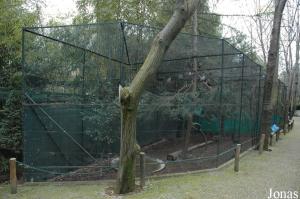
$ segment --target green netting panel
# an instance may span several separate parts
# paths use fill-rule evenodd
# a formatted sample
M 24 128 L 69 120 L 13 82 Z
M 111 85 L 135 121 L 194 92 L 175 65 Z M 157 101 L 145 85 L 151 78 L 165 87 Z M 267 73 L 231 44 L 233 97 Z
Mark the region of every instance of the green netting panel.
M 10 92 L 10 89 L 8 88 L 1 88 L 0 86 L 0 100 L 1 100 L 5 101 L 8 97 Z
M 233 134 L 240 131 L 241 134 L 249 135 L 250 133 L 250 136 L 252 132 L 256 132 L 252 129 L 256 127 L 256 122 L 258 121 L 249 119 L 248 120 L 244 119 L 241 122 L 241 124 L 239 122 L 239 120 L 234 120 L 226 119 L 228 120 L 224 120 L 224 134 L 232 135 Z M 219 134 L 220 130 L 219 121 L 217 120 L 206 121 L 204 120 L 205 121 L 200 121 L 201 126 L 203 131 L 207 132 L 211 132 L 214 134 Z M 239 130 L 239 126 L 240 124 L 241 126 Z
M 286 87 L 283 82 L 279 81 L 278 80 L 277 86 L 276 93 L 275 97 L 276 96 L 275 102 L 274 113 L 273 118 L 272 116 L 273 123 L 281 127 L 282 128 L 284 128 L 284 122 L 285 124 L 284 117 L 287 113 L 285 113 L 285 109 L 286 91 Z

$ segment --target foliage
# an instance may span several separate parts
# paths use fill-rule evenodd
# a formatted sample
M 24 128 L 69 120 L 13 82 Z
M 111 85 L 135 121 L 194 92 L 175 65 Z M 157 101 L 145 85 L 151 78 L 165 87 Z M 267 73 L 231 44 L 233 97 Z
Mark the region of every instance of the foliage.
M 2 112 L 3 118 L 0 122 L 0 147 L 5 149 L 9 149 L 13 150 L 18 151 L 21 149 L 22 145 L 22 141 L 21 120 L 21 110 L 22 106 L 21 101 L 21 91 L 19 90 L 12 90 L 9 95 L 3 110 Z
M 114 21 L 123 21 L 131 23 L 138 24 L 146 25 L 154 27 L 163 27 L 167 22 L 171 16 L 174 10 L 175 0 L 112 0 L 108 1 L 98 0 L 77 0 L 76 2 L 79 13 L 74 19 L 74 23 L 89 23 L 93 22 Z M 216 35 L 220 36 L 220 30 L 219 28 L 220 20 L 219 16 L 200 15 L 204 12 L 209 12 L 208 0 L 202 1 L 202 5 L 199 6 L 198 13 L 198 26 L 200 34 Z M 191 32 L 191 23 L 187 23 L 184 29 L 185 32 Z
M 99 82 L 95 90 L 88 95 L 87 95 L 85 100 L 92 102 L 90 108 L 85 109 L 82 113 L 83 117 L 83 121 L 85 122 L 85 128 L 84 133 L 90 137 L 94 141 L 100 143 L 105 148 L 116 142 L 119 138 L 119 131 L 114 128 L 120 125 L 118 122 L 116 125 L 116 121 L 120 121 L 120 115 L 119 108 L 116 103 L 112 103 L 116 99 L 114 96 L 113 86 L 112 86 L 111 82 Z
M 229 42 L 238 49 L 240 50 L 247 55 L 254 61 L 261 65 L 264 65 L 262 60 L 261 59 L 257 54 L 256 51 L 256 47 L 250 43 L 249 42 L 247 39 L 247 35 L 237 30 L 236 29 L 235 35 L 228 39 Z
M 39 13 L 40 9 L 39 6 L 31 1 L 23 0 L 18 1 L 0 1 L 0 75 L 0 87 L 5 87 L 10 89 L 11 91 L 4 106 L 1 112 L 0 129 L 0 145 L 2 148 L 20 151 L 22 144 L 21 121 L 21 55 L 22 27 L 27 26 L 31 26 L 38 23 L 39 19 Z
M 0 171 L 3 175 L 4 174 L 8 173 L 9 169 L 9 163 L 8 159 L 7 159 L 0 155 Z
M 31 26 L 37 23 L 39 17 L 38 10 L 30 11 L 29 8 L 24 8 L 30 6 L 29 2 L 25 0 L 21 0 L 19 1 L 0 1 L 0 6 L 1 10 L 0 15 L 0 72 L 0 87 L 8 87 L 11 76 L 22 69 L 20 64 L 21 58 L 21 53 L 22 27 L 27 26 Z

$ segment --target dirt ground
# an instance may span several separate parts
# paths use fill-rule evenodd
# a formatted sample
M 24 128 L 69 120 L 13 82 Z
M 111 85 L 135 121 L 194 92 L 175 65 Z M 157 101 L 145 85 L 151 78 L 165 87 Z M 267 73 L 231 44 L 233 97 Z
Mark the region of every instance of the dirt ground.
M 185 158 L 180 155 L 176 161 L 171 161 L 167 160 L 167 155 L 171 153 L 182 149 L 183 143 L 183 139 L 163 139 L 164 141 L 154 146 L 143 149 L 146 153 L 147 156 L 153 159 L 158 159 L 164 161 L 165 167 L 158 172 L 153 173 L 153 171 L 158 169 L 159 165 L 152 162 L 146 162 L 146 173 L 148 176 L 153 175 L 158 175 L 182 172 L 186 172 L 198 170 L 215 168 L 233 158 L 234 156 L 234 149 L 235 145 L 232 140 L 231 136 L 224 136 L 219 142 L 210 137 L 208 137 L 211 143 L 188 152 Z M 106 168 L 102 169 L 100 165 L 109 165 L 109 160 L 103 159 L 91 165 L 71 172 L 64 175 L 54 177 L 49 179 L 48 181 L 85 181 L 109 179 L 115 179 L 117 175 L 117 170 L 113 168 Z M 242 146 L 242 151 L 248 149 L 252 146 L 251 136 L 241 136 L 241 140 Z M 189 147 L 206 142 L 201 135 L 193 135 Z M 139 165 L 137 165 L 137 175 L 139 175 Z M 217 154 L 223 154 L 222 156 L 216 157 Z
M 272 152 L 265 152 L 260 156 L 257 151 L 252 151 L 242 158 L 240 164 L 240 173 L 234 173 L 232 165 L 214 172 L 210 172 L 194 174 L 188 174 L 180 176 L 157 179 L 148 179 L 147 184 L 144 190 L 139 192 L 123 196 L 116 196 L 108 194 L 107 188 L 112 186 L 112 182 L 94 181 L 87 184 L 69 183 L 57 183 L 50 182 L 45 184 L 35 185 L 26 184 L 18 187 L 18 194 L 14 195 L 9 194 L 9 189 L 8 185 L 0 185 L 0 198 L 7 199 L 97 199 L 102 198 L 106 199 L 113 198 L 117 198 L 140 199 L 144 198 L 163 199 L 195 199 L 200 198 L 221 199 L 259 199 L 268 198 L 270 190 L 277 191 L 297 191 L 300 193 L 300 134 L 300 118 L 295 118 L 295 125 L 293 130 L 285 136 L 281 136 L 279 142 L 272 146 Z

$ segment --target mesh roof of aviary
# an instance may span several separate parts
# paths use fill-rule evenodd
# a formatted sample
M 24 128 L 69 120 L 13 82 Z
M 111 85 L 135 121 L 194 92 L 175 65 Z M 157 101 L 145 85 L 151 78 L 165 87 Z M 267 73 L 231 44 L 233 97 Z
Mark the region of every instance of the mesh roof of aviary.
M 30 50 L 38 50 L 36 49 L 45 50 L 45 54 L 49 53 L 49 48 L 40 48 L 47 43 L 55 41 L 83 52 L 87 52 L 94 55 L 110 61 L 111 68 L 115 67 L 119 64 L 123 64 L 123 73 L 128 72 L 128 70 L 135 71 L 141 66 L 150 48 L 150 45 L 160 29 L 147 26 L 125 23 L 114 23 L 88 24 L 80 25 L 58 26 L 24 28 L 25 32 L 32 33 L 32 37 L 41 36 L 39 45 L 36 40 L 32 46 L 29 39 L 25 33 L 26 42 L 31 48 L 25 46 L 26 52 Z M 221 63 L 223 68 L 232 68 L 260 67 L 259 65 L 254 62 L 225 40 L 214 37 L 202 36 L 196 36 L 186 33 L 180 33 L 173 42 L 169 48 L 166 54 L 162 65 L 166 67 L 160 67 L 159 71 L 166 72 L 184 72 L 186 67 L 173 67 L 176 61 L 176 65 L 191 62 L 191 59 L 198 58 L 199 70 L 207 70 L 221 69 Z M 231 70 L 230 73 L 242 73 L 238 70 Z M 128 77 L 122 77 L 123 82 L 126 78 L 129 83 Z M 194 37 L 197 37 L 197 45 L 194 41 Z M 172 71 L 167 65 L 173 65 Z M 245 75 L 251 70 L 244 70 Z M 31 64 L 37 64 L 36 62 Z M 253 69 L 251 75 L 253 75 Z M 41 52 L 40 55 L 44 54 Z
M 126 64 L 135 64 L 143 62 L 153 40 L 160 30 L 160 29 L 147 26 L 127 23 L 114 23 L 92 24 L 60 26 L 38 27 L 28 27 L 24 30 L 30 32 L 59 41 L 80 48 L 85 49 L 96 54 L 104 56 Z M 235 54 L 242 54 L 242 52 L 238 50 L 229 43 L 225 41 L 222 52 L 222 39 L 211 36 L 197 36 L 199 45 L 197 45 L 196 52 L 193 48 L 193 42 L 192 35 L 187 33 L 180 33 L 170 47 L 165 57 L 165 60 L 182 59 L 191 58 L 191 54 L 196 57 L 211 56 L 217 56 L 222 54 L 226 54 L 230 55 Z M 121 49 L 123 44 L 126 45 L 129 59 L 123 59 L 117 51 L 109 50 L 112 49 Z M 137 58 L 136 51 L 137 46 L 140 51 Z

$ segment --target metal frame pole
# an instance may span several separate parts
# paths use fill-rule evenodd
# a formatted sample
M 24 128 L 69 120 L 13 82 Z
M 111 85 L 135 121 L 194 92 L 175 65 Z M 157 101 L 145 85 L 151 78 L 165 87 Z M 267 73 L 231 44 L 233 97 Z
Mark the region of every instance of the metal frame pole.
M 278 111 L 279 107 L 279 98 L 280 86 L 280 82 L 281 81 L 277 80 L 277 91 L 276 102 L 276 106 L 273 117 L 275 118 L 272 120 L 272 124 L 275 123 L 278 125 L 279 125 L 278 123 L 278 119 L 279 109 Z
M 259 122 L 260 120 L 260 103 L 261 99 L 260 101 L 261 95 L 261 78 L 262 66 L 259 65 L 259 75 L 258 90 L 257 106 L 256 124 L 256 129 L 255 142 L 252 143 L 252 145 L 256 144 L 258 141 L 260 126 Z
M 124 74 L 125 76 L 124 71 L 124 66 L 123 62 L 124 56 L 125 45 L 125 41 L 123 40 L 124 42 L 123 44 L 122 42 L 121 55 L 121 60 L 119 68 L 120 66 L 120 85 L 125 86 L 124 84 L 125 82 Z M 122 33 L 123 31 L 123 26 L 121 25 Z M 123 37 L 122 35 L 122 39 L 125 39 Z M 120 24 L 122 24 L 121 22 Z
M 242 116 L 243 97 L 244 81 L 244 70 L 245 60 L 245 56 L 243 53 L 242 58 L 242 66 L 241 81 L 241 88 L 240 95 L 241 93 L 240 102 L 240 107 L 239 122 L 238 138 L 238 143 L 240 143 L 241 126 Z
M 84 107 L 83 107 L 86 101 L 85 92 L 85 79 L 86 63 L 85 65 L 86 61 L 86 51 L 84 51 L 83 53 L 83 57 L 82 74 L 82 97 L 81 95 L 82 99 L 81 112 L 83 112 Z M 83 116 L 82 114 L 81 123 L 81 134 L 82 132 L 81 140 L 81 144 L 84 148 L 84 123 Z M 84 158 L 85 157 L 82 157 L 82 161 Z
M 86 63 L 85 65 L 86 59 L 86 51 L 84 51 L 83 54 L 83 59 L 82 74 L 82 103 L 86 102 L 85 101 L 85 77 Z
M 25 64 L 25 32 L 23 27 L 22 32 L 22 38 L 21 57 L 22 75 L 22 92 L 21 90 L 22 95 L 21 97 L 22 103 L 21 115 L 22 119 L 22 123 L 24 122 L 25 118 L 25 110 L 27 109 L 23 104 L 24 103 L 26 98 L 25 99 L 24 95 L 26 92 L 26 81 Z M 24 149 L 26 145 L 25 142 L 26 144 L 25 140 L 26 134 L 25 130 L 24 125 L 21 125 L 22 136 L 23 150 L 24 151 L 26 150 Z M 26 159 L 27 157 L 24 152 L 23 155 L 23 160 L 26 164 Z M 25 168 L 23 174 L 25 179 L 26 179 L 26 175 Z
M 221 72 L 220 87 L 219 104 L 220 115 L 219 126 L 219 132 L 217 148 L 217 156 L 216 167 L 218 167 L 219 163 L 220 145 L 221 140 L 221 136 L 222 136 L 224 132 L 223 123 L 225 121 L 221 121 L 224 119 L 223 114 L 223 87 L 224 69 L 224 39 L 222 39 L 221 50 L 222 50 L 221 59 Z

